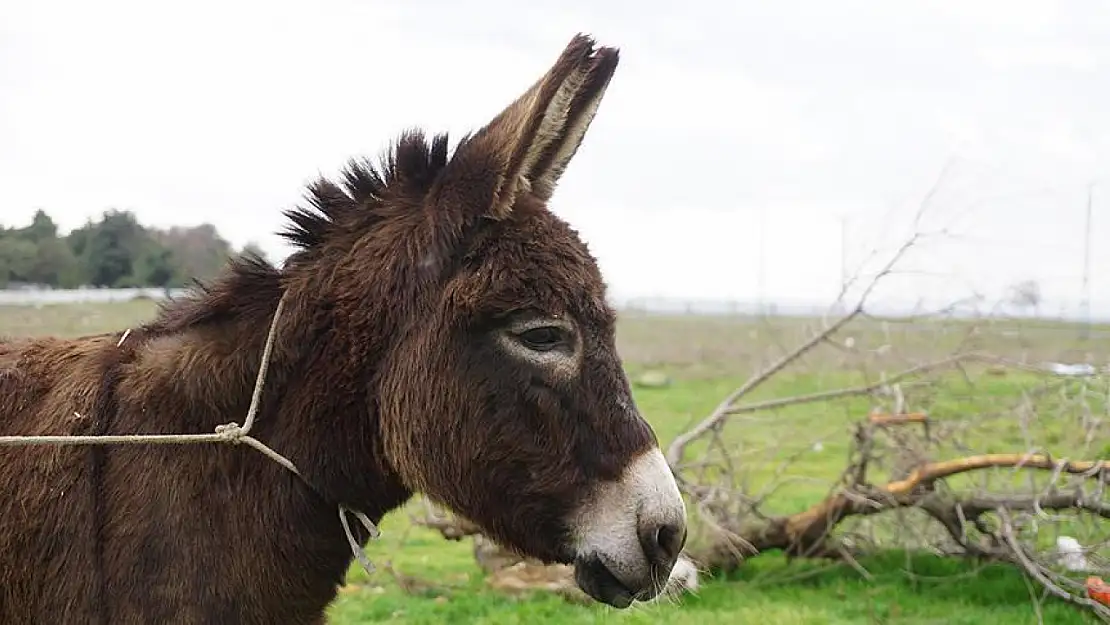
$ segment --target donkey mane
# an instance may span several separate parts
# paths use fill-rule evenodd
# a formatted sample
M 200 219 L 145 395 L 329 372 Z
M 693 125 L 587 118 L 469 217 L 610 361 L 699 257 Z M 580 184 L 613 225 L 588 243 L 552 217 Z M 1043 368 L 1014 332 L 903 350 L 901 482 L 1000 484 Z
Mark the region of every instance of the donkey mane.
M 380 218 L 388 194 L 401 192 L 407 195 L 421 195 L 427 192 L 438 175 L 445 167 L 449 159 L 447 133 L 436 134 L 429 143 L 422 129 L 410 129 L 400 135 L 393 148 L 386 152 L 377 167 L 367 159 L 351 159 L 341 171 L 339 184 L 324 178 L 309 185 L 306 196 L 309 206 L 283 211 L 284 216 L 292 222 L 278 234 L 304 251 L 320 248 L 335 237 L 355 232 L 363 232 Z

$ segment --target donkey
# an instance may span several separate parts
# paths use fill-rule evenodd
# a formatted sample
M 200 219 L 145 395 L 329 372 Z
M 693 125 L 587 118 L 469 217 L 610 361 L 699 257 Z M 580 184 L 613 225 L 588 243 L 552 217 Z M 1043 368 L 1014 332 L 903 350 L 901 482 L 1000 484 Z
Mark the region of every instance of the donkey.
M 618 63 L 618 51 L 579 34 L 533 86 L 484 126 L 449 149 L 447 136 L 405 131 L 378 164 L 352 160 L 337 181 L 320 180 L 308 186 L 306 205 L 285 212 L 291 224 L 280 233 L 296 246 L 280 269 L 250 254 L 232 259 L 221 275 L 185 298 L 164 305 L 153 320 L 134 330 L 73 339 L 35 338 L 0 341 L 0 436 L 205 433 L 245 415 L 272 317 L 282 302 L 253 435 L 292 461 L 299 476 L 240 444 L 0 447 L 0 623 L 170 623 L 321 624 L 353 559 L 336 507 L 344 505 L 376 522 L 418 492 L 477 524 L 488 537 L 543 562 L 574 564 L 576 583 L 595 600 L 619 608 L 659 595 L 686 541 L 686 509 L 653 431 L 637 411 L 614 342 L 615 320 L 596 261 L 573 229 L 546 209 L 548 200 L 587 131 Z M 355 529 L 355 541 L 364 545 L 370 532 Z

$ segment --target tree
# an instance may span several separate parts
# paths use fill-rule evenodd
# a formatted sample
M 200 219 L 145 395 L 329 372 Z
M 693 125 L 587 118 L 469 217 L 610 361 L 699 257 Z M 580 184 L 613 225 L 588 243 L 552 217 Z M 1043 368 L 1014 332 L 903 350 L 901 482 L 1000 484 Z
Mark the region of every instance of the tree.
M 145 252 L 136 264 L 134 279 L 138 285 L 153 285 L 168 288 L 173 284 L 180 281 L 178 273 L 178 268 L 175 264 L 173 252 L 167 248 L 153 241 L 149 241 Z
M 29 225 L 15 228 L 0 226 L 0 289 L 12 282 L 25 282 L 70 288 L 84 284 L 106 287 L 142 286 L 160 286 L 166 288 L 184 285 L 190 277 L 212 278 L 234 251 L 210 223 L 192 227 L 176 227 L 163 231 L 142 226 L 130 211 L 107 210 L 98 221 L 91 220 L 63 236 L 59 236 L 58 226 L 44 210 L 37 210 Z
M 0 239 L 0 286 L 6 287 L 12 282 L 29 282 L 36 259 L 37 248 L 34 243 L 6 232 Z
M 82 227 L 72 230 L 65 238 L 66 243 L 73 253 L 76 258 L 84 258 L 92 233 L 96 227 L 90 218 Z
M 268 260 L 268 256 L 265 252 L 259 245 L 252 241 L 247 243 L 243 248 L 240 255 L 247 256 L 256 256 L 261 259 Z
M 36 244 L 45 241 L 53 240 L 57 238 L 57 225 L 43 210 L 39 209 L 34 214 L 31 225 L 17 231 L 22 237 Z
M 208 279 L 217 275 L 234 251 L 230 244 L 220 236 L 215 227 L 210 224 L 203 224 L 193 227 L 173 227 L 167 230 L 151 230 L 152 239 L 172 251 L 179 270 L 178 274 L 184 281 L 192 278 Z
M 73 288 L 81 284 L 82 272 L 76 257 L 64 240 L 54 237 L 41 240 L 35 245 L 35 257 L 27 278 L 30 283 L 44 284 L 66 288 Z
M 1009 303 L 1015 307 L 1022 309 L 1032 309 L 1037 312 L 1042 301 L 1042 296 L 1039 283 L 1033 280 L 1025 280 L 1014 284 L 1010 288 L 1010 292 Z
M 101 221 L 91 232 L 83 251 L 89 279 L 93 285 L 109 287 L 122 286 L 128 283 L 133 275 L 134 264 L 142 239 L 142 229 L 133 215 L 129 212 L 110 211 L 106 213 Z

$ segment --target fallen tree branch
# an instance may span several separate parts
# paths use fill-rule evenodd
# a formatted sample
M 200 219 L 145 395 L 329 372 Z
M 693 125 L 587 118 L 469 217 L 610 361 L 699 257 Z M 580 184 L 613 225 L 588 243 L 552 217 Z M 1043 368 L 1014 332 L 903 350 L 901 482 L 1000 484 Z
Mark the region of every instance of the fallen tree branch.
M 809 509 L 793 515 L 774 517 L 730 529 L 752 554 L 777 549 L 784 551 L 788 557 L 836 557 L 843 546 L 828 544 L 828 538 L 835 527 L 849 516 L 867 516 L 898 508 L 919 507 L 943 525 L 962 544 L 968 523 L 974 524 L 980 517 L 1001 507 L 1013 510 L 1082 510 L 1110 520 L 1110 505 L 1085 498 L 1082 492 L 1055 493 L 1040 497 L 975 496 L 964 498 L 944 498 L 935 492 L 934 482 L 961 473 L 992 468 L 1010 468 L 1058 471 L 1106 482 L 1110 468 L 1109 461 L 1055 461 L 1041 454 L 986 454 L 927 464 L 913 471 L 909 477 L 877 487 L 855 484 L 839 490 Z M 727 547 L 711 546 L 707 555 L 700 559 L 712 568 L 729 570 L 740 564 L 736 552 L 737 539 L 729 539 Z M 979 554 L 1001 555 L 998 551 L 985 546 L 974 546 Z M 730 524 L 717 520 L 725 528 Z
M 1080 461 L 1054 460 L 1043 454 L 1009 453 L 1011 454 L 986 454 L 933 463 L 924 466 L 914 471 L 908 478 L 887 484 L 883 490 L 895 496 L 901 496 L 918 487 L 946 477 L 969 471 L 988 468 L 1025 468 L 1060 471 L 1064 473 L 1094 477 L 1106 481 L 1108 476 L 1104 474 L 1110 466 L 1110 461 Z
M 868 416 L 868 422 L 873 425 L 880 426 L 900 425 L 904 424 L 917 423 L 924 424 L 928 422 L 928 416 L 924 413 L 887 414 L 873 413 Z
M 414 523 L 438 531 L 446 540 L 458 541 L 463 538 L 472 536 L 482 533 L 479 527 L 471 522 L 456 516 L 435 516 L 429 515 L 423 518 L 413 519 Z

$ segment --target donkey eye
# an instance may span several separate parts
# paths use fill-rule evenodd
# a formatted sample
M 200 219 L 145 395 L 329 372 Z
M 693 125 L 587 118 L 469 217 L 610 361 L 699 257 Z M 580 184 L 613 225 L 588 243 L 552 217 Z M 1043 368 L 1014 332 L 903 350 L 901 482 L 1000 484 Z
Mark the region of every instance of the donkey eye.
M 530 349 L 537 351 L 549 351 L 564 343 L 564 332 L 562 328 L 551 326 L 544 326 L 531 329 L 521 333 L 518 336 L 522 343 Z

